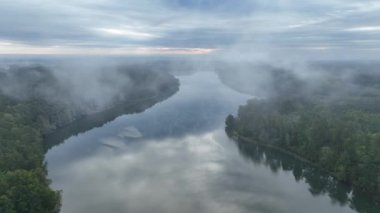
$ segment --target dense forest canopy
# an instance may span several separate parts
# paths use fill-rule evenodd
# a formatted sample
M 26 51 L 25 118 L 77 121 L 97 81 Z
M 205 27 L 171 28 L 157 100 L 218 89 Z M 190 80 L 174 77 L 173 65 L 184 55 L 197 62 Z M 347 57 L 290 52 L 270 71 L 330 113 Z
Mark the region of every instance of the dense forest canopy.
M 79 120 L 96 115 L 99 122 L 105 122 L 115 118 L 120 114 L 144 110 L 155 103 L 168 97 L 178 90 L 179 82 L 170 74 L 163 72 L 156 72 L 146 69 L 121 66 L 116 69 L 94 73 L 95 77 L 91 75 L 81 76 L 81 82 L 80 90 L 75 90 L 78 74 L 71 77 L 67 74 L 59 73 L 44 66 L 37 65 L 29 66 L 10 66 L 6 68 L 0 69 L 0 212 L 9 213 L 26 213 L 59 212 L 60 208 L 60 193 L 49 188 L 50 181 L 48 180 L 44 160 L 43 135 L 69 125 Z M 118 78 L 116 84 L 114 78 Z M 89 92 L 100 92 L 95 94 Z
M 359 69 L 355 71 L 340 70 L 334 67 L 335 72 L 324 72 L 321 78 L 309 82 L 288 71 L 271 71 L 274 76 L 274 93 L 266 98 L 248 100 L 246 105 L 240 107 L 236 117 L 229 115 L 226 120 L 226 130 L 232 136 L 237 137 L 246 143 L 256 143 L 280 149 L 297 155 L 315 164 L 319 167 L 328 171 L 339 180 L 353 185 L 356 191 L 364 191 L 379 197 L 380 193 L 380 75 L 375 69 L 363 70 Z M 284 77 L 293 83 L 282 84 Z
M 54 191 L 49 188 L 49 181 L 46 177 L 47 175 L 43 161 L 44 161 L 41 132 L 42 128 L 41 123 L 32 103 L 30 102 L 21 102 L 13 100 L 3 95 L 0 95 L 0 170 L 0 212 L 14 213 L 23 212 L 58 212 L 60 205 L 60 197 L 59 193 Z

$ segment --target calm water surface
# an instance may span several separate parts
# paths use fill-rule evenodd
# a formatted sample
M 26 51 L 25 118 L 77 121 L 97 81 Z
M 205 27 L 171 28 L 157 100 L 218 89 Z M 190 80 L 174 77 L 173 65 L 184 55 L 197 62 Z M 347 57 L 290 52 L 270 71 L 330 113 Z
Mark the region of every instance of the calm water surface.
M 179 92 L 170 98 L 139 114 L 123 115 L 99 128 L 95 128 L 81 134 L 70 137 L 63 143 L 50 149 L 46 156 L 48 166 L 49 176 L 52 180 L 52 187 L 63 191 L 62 213 L 79 213 L 83 212 L 100 213 L 108 212 L 117 213 L 131 212 L 136 213 L 192 213 L 215 212 L 222 213 L 261 212 L 265 213 L 284 212 L 292 213 L 353 212 L 350 191 L 333 184 L 329 176 L 324 176 L 310 168 L 286 157 L 269 151 L 262 150 L 257 147 L 244 147 L 229 139 L 224 132 L 224 119 L 230 113 L 235 113 L 239 105 L 244 104 L 250 97 L 234 91 L 222 84 L 214 72 L 200 72 L 187 76 L 179 77 L 181 84 Z

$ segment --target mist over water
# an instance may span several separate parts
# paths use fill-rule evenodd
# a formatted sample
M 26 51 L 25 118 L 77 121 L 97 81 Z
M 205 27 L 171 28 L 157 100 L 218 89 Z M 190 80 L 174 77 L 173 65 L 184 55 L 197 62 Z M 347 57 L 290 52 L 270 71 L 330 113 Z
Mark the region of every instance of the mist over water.
M 103 126 L 69 138 L 62 144 L 51 149 L 46 156 L 49 174 L 53 182 L 53 188 L 63 190 L 62 212 L 176 212 L 269 212 L 354 212 L 349 206 L 332 201 L 327 195 L 313 196 L 310 192 L 309 185 L 303 181 L 297 182 L 291 172 L 280 169 L 274 170 L 262 163 L 255 163 L 240 153 L 235 143 L 228 138 L 224 131 L 224 120 L 227 114 L 236 112 L 238 106 L 253 96 L 237 92 L 224 85 L 214 72 L 197 72 L 193 74 L 179 77 L 181 85 L 179 92 L 167 100 L 156 105 L 142 113 L 122 116 Z
M 3 63 L 0 70 L 0 90 L 5 95 L 22 101 L 37 98 L 58 106 L 71 107 L 80 112 L 89 114 L 112 108 L 113 104 L 121 101 L 138 90 L 158 91 L 161 75 L 174 74 L 180 81 L 179 91 L 167 99 L 147 109 L 142 107 L 139 113 L 122 115 L 114 119 L 104 119 L 104 123 L 80 123 L 77 131 L 62 136 L 73 135 L 63 141 L 52 141 L 51 145 L 58 144 L 47 152 L 45 158 L 53 189 L 62 191 L 62 212 L 205 212 L 306 212 L 364 212 L 378 212 L 378 206 L 367 197 L 353 194 L 350 188 L 335 183 L 331 177 L 316 170 L 302 167 L 295 163 L 289 168 L 283 156 L 267 152 L 263 154 L 255 149 L 247 148 L 228 138 L 224 130 L 226 116 L 237 112 L 240 105 L 253 98 L 294 97 L 322 98 L 326 105 L 358 94 L 370 101 L 377 97 L 375 88 L 380 77 L 377 62 L 338 62 L 320 61 L 308 62 L 237 60 L 232 59 L 223 61 L 223 57 L 210 57 L 200 58 L 141 58 L 137 60 L 117 58 L 107 61 L 81 60 L 46 61 L 42 63 Z M 154 77 L 146 78 L 143 84 L 135 84 L 125 71 L 137 73 L 152 72 Z M 301 167 L 309 173 L 300 177 L 294 174 Z
M 62 213 L 100 212 L 175 213 L 179 212 L 266 213 L 340 212 L 379 213 L 380 196 L 380 96 L 380 0 L 374 0 L 153 0 L 40 1 L 4 0 L 0 4 L 0 211 L 23 212 L 60 212 L 59 194 L 51 189 L 62 190 Z M 311 166 L 272 150 L 262 150 L 251 141 L 285 150 L 311 161 L 330 172 L 337 180 Z M 230 138 L 251 138 L 247 145 Z M 362 195 L 363 190 L 374 194 L 373 198 Z M 351 184 L 352 188 L 340 183 L 337 179 Z M 23 183 L 14 181 L 24 174 Z

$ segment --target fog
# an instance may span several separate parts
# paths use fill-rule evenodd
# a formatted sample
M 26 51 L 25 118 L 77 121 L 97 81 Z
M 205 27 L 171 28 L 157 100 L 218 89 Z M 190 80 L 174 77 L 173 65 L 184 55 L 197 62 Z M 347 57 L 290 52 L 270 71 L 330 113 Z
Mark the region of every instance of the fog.
M 26 193 L 23 185 L 6 177 L 22 170 L 37 177 L 35 182 L 48 189 L 62 190 L 62 212 L 234 212 L 303 212 L 307 209 L 315 212 L 371 212 L 366 209 L 378 209 L 371 199 L 356 193 L 356 189 L 380 192 L 378 157 L 379 148 L 380 84 L 380 0 L 238 0 L 85 0 L 51 1 L 33 0 L 4 0 L 0 4 L 0 134 L 0 159 L 8 168 L 0 172 L 0 192 L 0 201 L 15 209 L 45 205 L 45 198 L 36 198 L 39 188 L 28 184 L 32 190 Z M 281 161 L 281 157 L 270 160 L 266 154 L 260 155 L 258 161 L 238 144 L 247 138 L 247 147 L 259 143 L 283 150 L 301 162 L 309 160 L 332 174 L 313 172 L 311 179 L 317 179 L 314 184 L 307 179 L 292 174 Z M 336 179 L 353 185 L 344 189 L 345 200 L 341 202 L 333 193 L 341 190 L 329 184 L 318 192 L 318 179 L 331 180 Z M 54 211 L 59 211 L 58 194 L 54 202 Z M 15 182 L 16 189 L 5 181 Z M 358 200 L 368 201 L 361 205 Z
M 138 96 L 142 92 L 147 91 L 154 92 L 149 96 L 154 96 L 159 90 L 160 85 L 166 83 L 163 77 L 165 73 L 157 73 L 150 65 L 142 67 L 141 64 L 131 62 L 127 63 L 92 59 L 88 60 L 69 60 L 65 59 L 57 60 L 38 61 L 29 59 L 27 60 L 5 62 L 0 65 L 0 92 L 7 96 L 18 100 L 25 101 L 33 99 L 38 99 L 54 105 L 61 105 L 81 112 L 90 113 L 100 111 L 111 107 L 116 104 L 127 100 L 132 97 Z M 143 85 L 137 85 L 141 83 L 147 83 Z
M 224 131 L 225 116 L 229 113 L 236 113 L 239 104 L 243 104 L 250 96 L 235 91 L 221 83 L 216 74 L 208 72 L 200 72 L 193 74 L 179 77 L 181 84 L 180 90 L 170 98 L 141 113 L 121 116 L 99 128 L 95 128 L 80 134 L 71 136 L 64 143 L 49 150 L 46 156 L 50 177 L 53 181 L 52 188 L 63 189 L 63 203 L 62 212 L 104 212 L 108 210 L 115 212 L 195 212 L 269 212 L 304 212 L 304 208 L 310 208 L 312 212 L 351 212 L 350 207 L 331 204 L 331 199 L 324 195 L 315 197 L 310 193 L 309 184 L 305 181 L 296 182 L 291 172 L 278 169 L 274 171 L 265 163 L 254 163 L 241 155 L 235 143 L 227 137 Z
M 303 95 L 321 93 L 327 93 L 331 98 L 355 92 L 363 92 L 370 93 L 373 82 L 364 82 L 367 77 L 380 78 L 380 73 L 378 69 L 380 63 L 376 61 L 345 61 L 338 58 L 335 60 L 321 61 L 306 59 L 301 59 L 297 61 L 285 57 L 281 60 L 252 56 L 252 59 L 240 58 L 238 54 L 232 57 L 230 53 L 206 56 L 186 57 L 144 57 L 130 58 L 84 57 L 77 59 L 73 58 L 65 59 L 54 58 L 50 60 L 40 61 L 35 59 L 9 60 L 1 63 L 0 72 L 0 89 L 3 94 L 18 99 L 25 100 L 34 97 L 42 98 L 48 102 L 72 106 L 85 111 L 97 111 L 113 105 L 116 101 L 124 100 L 126 95 L 135 85 L 124 72 L 129 70 L 142 71 L 147 70 L 162 73 L 168 73 L 179 76 L 202 71 L 214 71 L 225 84 L 236 90 L 261 98 L 302 94 Z M 148 84 L 142 86 L 153 89 L 157 88 L 156 81 L 152 78 Z M 364 81 L 357 80 L 358 77 L 362 77 Z
M 159 212 L 253 212 L 303 212 L 307 207 L 316 212 L 353 212 L 358 206 L 351 207 L 345 203 L 336 203 L 335 198 L 322 193 L 317 196 L 312 192 L 312 186 L 307 181 L 294 179 L 291 173 L 270 167 L 264 163 L 253 163 L 240 154 L 237 146 L 224 134 L 225 118 L 228 114 L 236 114 L 240 105 L 253 98 L 300 98 L 322 99 L 328 104 L 333 104 L 356 93 L 371 100 L 375 96 L 380 76 L 377 62 L 318 61 L 264 60 L 229 60 L 218 56 L 198 57 L 124 58 L 109 58 L 67 59 L 38 61 L 29 59 L 18 63 L 14 61 L 3 63 L 0 72 L 0 89 L 3 94 L 20 101 L 41 100 L 60 109 L 69 109 L 87 114 L 102 111 L 124 101 L 145 96 L 144 90 L 159 92 L 162 84 L 168 75 L 173 75 L 180 80 L 179 91 L 157 105 L 135 114 L 120 115 L 104 122 L 67 135 L 58 142 L 45 142 L 57 145 L 49 149 L 46 155 L 47 166 L 53 189 L 63 190 L 62 212 L 103 212 L 109 210 L 116 212 L 134 211 L 149 212 L 155 210 Z M 136 83 L 136 76 L 129 73 L 143 73 L 143 84 Z

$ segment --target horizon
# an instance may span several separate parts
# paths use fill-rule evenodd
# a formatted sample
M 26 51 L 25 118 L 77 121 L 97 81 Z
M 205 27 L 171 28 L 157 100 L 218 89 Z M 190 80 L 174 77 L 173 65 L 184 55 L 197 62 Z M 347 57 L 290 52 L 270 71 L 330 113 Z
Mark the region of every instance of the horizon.
M 273 2 L 261 0 L 224 1 L 208 0 L 197 0 L 121 1 L 117 0 L 107 1 L 80 1 L 72 0 L 63 2 L 55 1 L 32 0 L 27 2 L 17 0 L 13 1 L 3 1 L 0 10 L 2 17 L 0 21 L 0 55 L 114 55 L 118 56 L 129 55 L 145 56 L 150 55 L 209 55 L 213 56 L 226 55 L 230 56 L 246 55 L 253 60 L 257 58 L 287 57 L 324 58 L 346 58 L 377 59 L 380 55 L 380 2 L 372 0 L 342 0 L 318 1 L 284 0 Z

